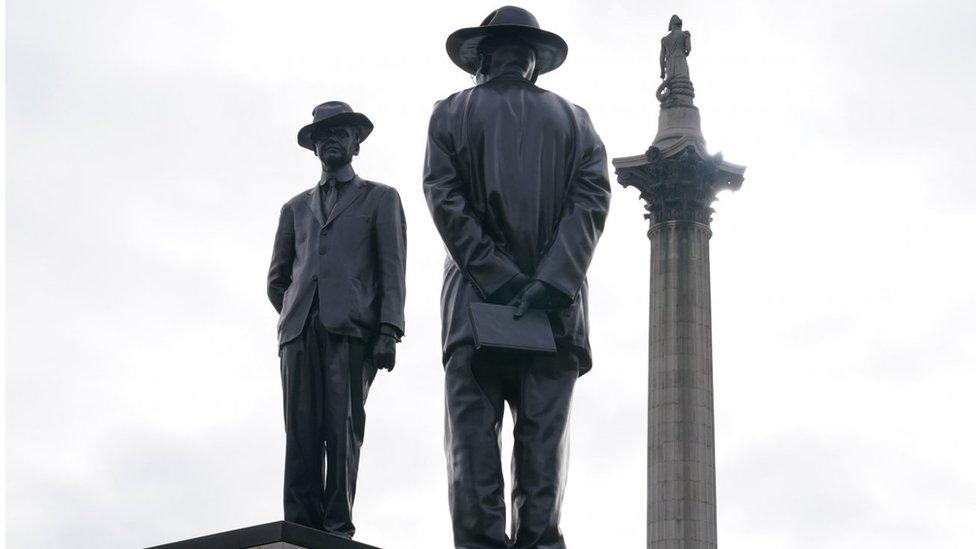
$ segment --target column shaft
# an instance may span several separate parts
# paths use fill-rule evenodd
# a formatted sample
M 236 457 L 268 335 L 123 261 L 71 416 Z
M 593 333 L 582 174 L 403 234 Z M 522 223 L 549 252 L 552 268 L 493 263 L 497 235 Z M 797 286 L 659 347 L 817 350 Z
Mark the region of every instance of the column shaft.
M 707 225 L 691 220 L 655 222 L 648 233 L 651 243 L 648 423 L 648 549 L 716 548 L 716 505 L 709 262 L 709 240 L 711 232 Z

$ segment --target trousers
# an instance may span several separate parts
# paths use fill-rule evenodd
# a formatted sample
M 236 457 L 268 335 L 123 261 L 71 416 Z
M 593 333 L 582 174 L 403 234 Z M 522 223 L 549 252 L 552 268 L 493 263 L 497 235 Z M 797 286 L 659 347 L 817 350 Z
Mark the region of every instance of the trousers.
M 355 534 L 352 518 L 352 509 L 355 496 L 360 452 L 365 430 L 365 399 L 376 372 L 372 365 L 364 362 L 366 344 L 359 338 L 331 334 L 320 325 L 317 312 L 312 311 L 300 336 L 282 346 L 280 352 L 286 443 L 284 475 L 284 520 L 349 538 Z
M 535 355 L 518 352 L 461 348 L 452 353 L 446 364 L 445 399 L 445 450 L 448 467 L 449 501 L 455 547 L 459 549 L 562 549 L 566 547 L 559 523 L 568 462 L 569 422 L 573 390 L 578 376 L 578 360 L 570 353 L 561 351 L 555 355 Z M 506 533 L 506 511 L 502 470 L 500 432 L 506 403 L 510 406 L 514 422 L 514 442 L 511 467 L 512 479 L 511 538 Z

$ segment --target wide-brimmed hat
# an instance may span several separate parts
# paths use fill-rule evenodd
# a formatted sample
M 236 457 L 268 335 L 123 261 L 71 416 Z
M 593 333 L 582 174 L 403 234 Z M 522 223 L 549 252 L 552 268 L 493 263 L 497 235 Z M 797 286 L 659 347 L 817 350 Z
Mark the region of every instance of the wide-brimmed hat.
M 480 26 L 457 30 L 448 37 L 446 45 L 447 53 L 456 65 L 470 74 L 476 74 L 480 64 L 479 49 L 482 41 L 490 37 L 502 37 L 509 36 L 516 37 L 526 42 L 534 48 L 536 55 L 536 75 L 551 71 L 559 67 L 565 60 L 568 50 L 566 42 L 557 34 L 540 29 L 537 19 L 527 10 L 512 6 L 505 6 L 494 11 L 486 17 Z
M 373 124 L 365 115 L 353 111 L 349 104 L 339 101 L 330 101 L 316 106 L 313 111 L 313 122 L 300 129 L 298 133 L 298 142 L 300 146 L 315 151 L 314 137 L 316 132 L 322 129 L 331 127 L 346 126 L 357 128 L 360 142 L 364 141 L 373 129 Z

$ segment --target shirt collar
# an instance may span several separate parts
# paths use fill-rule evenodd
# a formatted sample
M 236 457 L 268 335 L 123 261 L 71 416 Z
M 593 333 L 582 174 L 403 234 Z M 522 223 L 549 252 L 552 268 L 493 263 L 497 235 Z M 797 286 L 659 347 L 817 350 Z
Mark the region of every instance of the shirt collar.
M 353 179 L 356 175 L 351 164 L 347 164 L 335 170 L 324 169 L 319 185 L 323 185 L 331 179 L 335 179 L 339 183 L 344 183 Z
M 530 82 L 530 80 L 521 73 L 521 68 L 512 66 L 514 67 L 506 67 L 501 70 L 500 73 L 491 77 L 487 82 L 496 81 L 517 81 Z

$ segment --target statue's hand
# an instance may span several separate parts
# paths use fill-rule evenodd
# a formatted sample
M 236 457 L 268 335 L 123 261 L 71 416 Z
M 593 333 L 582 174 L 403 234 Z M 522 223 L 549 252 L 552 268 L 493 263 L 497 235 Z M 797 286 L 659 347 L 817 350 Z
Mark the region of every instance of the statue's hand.
M 549 292 L 545 284 L 538 280 L 534 280 L 527 285 L 520 293 L 520 294 L 510 301 L 508 305 L 518 307 L 513 317 L 518 318 L 524 315 L 530 308 L 539 309 L 543 309 L 549 301 Z
M 508 303 L 514 298 L 519 295 L 522 290 L 531 282 L 531 278 L 522 273 L 518 274 L 493 293 L 487 297 L 486 301 L 490 303 L 499 304 L 504 304 Z
M 393 336 L 386 334 L 379 334 L 375 340 L 372 351 L 372 357 L 374 366 L 378 369 L 384 369 L 388 371 L 392 371 L 395 365 L 396 351 L 396 340 Z

